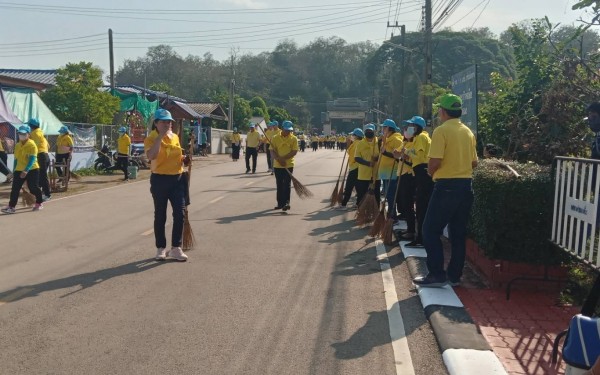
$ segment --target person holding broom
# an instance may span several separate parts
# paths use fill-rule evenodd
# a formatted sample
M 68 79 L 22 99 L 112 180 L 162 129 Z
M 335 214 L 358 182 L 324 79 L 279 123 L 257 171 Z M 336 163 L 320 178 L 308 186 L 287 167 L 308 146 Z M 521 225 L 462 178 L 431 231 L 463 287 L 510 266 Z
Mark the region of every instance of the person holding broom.
M 348 172 L 343 194 L 343 199 L 340 205 L 340 209 L 345 209 L 349 200 L 350 200 L 352 193 L 355 189 L 358 178 L 358 173 L 359 165 L 355 159 L 355 153 L 357 144 L 364 138 L 364 133 L 361 128 L 357 128 L 352 131 L 350 144 L 347 150 L 348 156 Z
M 290 209 L 291 183 L 291 175 L 293 171 L 295 161 L 294 157 L 297 153 L 299 149 L 297 137 L 293 133 L 293 123 L 290 121 L 284 121 L 282 124 L 282 130 L 280 135 L 276 135 L 271 141 L 271 156 L 274 161 L 274 172 L 276 181 L 277 193 L 277 206 L 273 209 L 286 211 Z
M 154 204 L 154 231 L 157 250 L 155 259 L 161 261 L 169 257 L 179 261 L 185 261 L 189 258 L 182 250 L 184 223 L 184 211 L 186 204 L 187 183 L 183 167 L 190 162 L 188 156 L 184 157 L 178 136 L 172 130 L 173 119 L 170 112 L 164 109 L 158 109 L 155 113 L 155 118 L 153 124 L 153 129 L 144 141 L 144 148 L 147 156 L 151 163 L 150 189 Z M 171 249 L 167 251 L 165 230 L 167 207 L 170 201 L 173 212 L 173 222 L 171 244 Z
M 30 139 L 34 141 L 38 149 L 37 162 L 39 166 L 39 186 L 42 190 L 43 194 L 43 200 L 46 201 L 51 199 L 51 193 L 48 175 L 48 169 L 50 161 L 48 152 L 49 150 L 49 144 L 40 126 L 40 121 L 36 118 L 30 118 L 27 124 L 30 126 L 31 132 Z
M 418 277 L 413 280 L 414 284 L 423 287 L 440 287 L 446 285 L 448 278 L 452 286 L 458 285 L 464 268 L 466 249 L 466 229 L 474 197 L 472 187 L 473 170 L 477 165 L 476 143 L 474 135 L 469 128 L 460 121 L 462 113 L 462 101 L 459 96 L 452 94 L 447 94 L 440 97 L 438 115 L 443 123 L 433 132 L 432 140 L 429 153 L 428 172 L 432 177 L 434 182 L 434 187 L 423 225 L 423 240 L 427 255 L 427 262 L 428 274 L 424 277 Z M 444 268 L 444 256 L 441 238 L 443 230 L 448 225 L 451 248 L 451 256 L 447 271 Z
M 118 130 L 119 136 L 117 140 L 117 159 L 116 168 L 122 170 L 124 174 L 124 181 L 129 181 L 129 172 L 128 168 L 129 164 L 129 157 L 131 142 L 131 140 L 127 133 L 127 129 L 125 126 L 121 126 Z
M 357 206 L 360 206 L 360 203 L 367 193 L 370 185 L 374 177 L 374 173 L 373 169 L 376 166 L 379 154 L 379 149 L 377 144 L 377 140 L 375 136 L 375 127 L 372 123 L 365 127 L 364 135 L 366 137 L 356 144 L 354 159 L 358 165 L 358 174 L 356 183 L 357 199 Z
M 392 119 L 386 119 L 381 126 L 382 127 L 383 139 L 385 143 L 382 146 L 383 149 L 379 166 L 378 175 L 380 180 L 383 181 L 384 192 L 386 192 L 385 200 L 387 201 L 389 217 L 395 220 L 397 215 L 395 201 L 397 181 L 398 165 L 394 157 L 393 151 L 403 146 L 403 137 L 399 132 L 400 130 Z
M 23 185 L 26 180 L 30 193 L 35 196 L 35 204 L 32 211 L 38 211 L 43 209 L 43 203 L 42 192 L 39 186 L 39 178 L 40 168 L 37 160 L 38 150 L 34 141 L 30 139 L 31 128 L 27 125 L 23 125 L 18 128 L 18 141 L 15 146 L 14 157 L 13 179 L 9 202 L 8 206 L 1 209 L 2 213 L 11 214 L 16 212 L 15 208 L 18 201 L 19 195 Z
M 9 183 L 12 182 L 13 177 L 12 173 L 8 167 L 7 162 L 8 157 L 4 147 L 5 138 L 1 135 L 0 136 L 0 173 L 5 175 L 6 179 L 5 183 Z
M 63 125 L 59 130 L 59 134 L 56 145 L 57 149 L 55 156 L 56 162 L 58 164 L 64 164 L 71 159 L 72 154 L 74 146 L 74 142 L 72 137 L 70 136 L 68 127 Z M 57 167 L 56 169 L 58 176 L 63 176 L 63 172 L 62 168 Z

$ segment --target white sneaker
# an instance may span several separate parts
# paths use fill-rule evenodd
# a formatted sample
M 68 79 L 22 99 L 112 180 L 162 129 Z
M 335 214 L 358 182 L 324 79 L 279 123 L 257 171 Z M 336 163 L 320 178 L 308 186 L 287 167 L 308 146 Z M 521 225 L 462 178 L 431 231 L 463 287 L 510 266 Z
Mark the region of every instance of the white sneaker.
M 157 253 L 155 257 L 155 260 L 160 260 L 158 261 L 165 260 L 166 260 L 167 253 L 167 249 L 165 248 L 157 248 Z
M 39 211 L 43 209 L 43 205 L 41 204 L 35 204 L 32 210 L 33 211 Z
M 6 207 L 1 209 L 1 212 L 8 214 L 12 214 L 16 213 L 16 209 L 12 207 L 8 206 Z
M 181 247 L 172 247 L 170 251 L 168 252 L 167 256 L 174 259 L 178 261 L 185 262 L 188 258 L 188 257 L 183 251 Z

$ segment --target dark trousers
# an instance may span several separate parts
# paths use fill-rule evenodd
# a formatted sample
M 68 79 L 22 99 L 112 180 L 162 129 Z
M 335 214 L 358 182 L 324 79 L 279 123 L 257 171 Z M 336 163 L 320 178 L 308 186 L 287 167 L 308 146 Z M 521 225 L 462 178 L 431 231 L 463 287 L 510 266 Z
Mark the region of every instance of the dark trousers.
M 57 153 L 55 158 L 57 159 L 54 161 L 58 164 L 66 164 L 67 161 L 71 155 L 70 153 L 63 154 L 59 154 Z M 61 167 L 56 167 L 56 169 L 58 176 L 63 176 L 63 168 Z
M 265 151 L 267 158 L 268 169 L 271 170 L 272 168 L 272 160 L 270 150 L 270 144 L 265 144 Z
M 11 173 L 9 169 L 8 170 L 7 159 L 7 153 L 3 151 L 0 151 L 0 173 L 5 174 L 3 175 L 7 176 Z
M 128 163 L 129 165 L 129 155 L 125 154 L 118 153 L 116 165 L 116 168 L 124 172 L 124 178 L 127 179 L 129 178 Z
M 396 195 L 396 190 L 398 183 L 397 176 L 392 176 L 397 178 L 387 180 L 383 180 L 383 190 L 385 194 L 385 199 L 387 203 L 388 213 L 388 217 L 392 218 L 396 218 L 397 216 L 395 197 Z
M 414 177 L 410 174 L 403 174 L 401 177 L 399 190 L 397 200 L 400 211 L 405 219 L 407 224 L 407 233 L 415 233 L 415 217 L 414 204 L 415 184 Z
M 50 160 L 48 153 L 37 153 L 37 159 L 39 166 L 39 180 L 38 185 L 42 191 L 45 196 L 49 197 L 51 194 L 48 176 L 48 169 Z
M 22 178 L 20 175 L 22 171 L 14 171 L 11 193 L 10 192 L 9 206 L 14 208 L 17 204 L 20 192 L 23 185 L 26 180 L 30 193 L 36 196 L 36 203 L 40 204 L 43 202 L 41 189 L 39 187 L 39 179 L 40 169 L 33 169 L 28 172 L 25 178 Z
M 435 183 L 423 226 L 423 241 L 427 254 L 427 266 L 429 271 L 435 278 L 446 279 L 444 268 L 444 257 L 441 237 L 444 228 L 448 225 L 452 252 L 450 261 L 447 270 L 447 277 L 453 281 L 458 281 L 462 275 L 465 260 L 466 246 L 466 235 L 467 225 L 473 201 L 472 179 L 442 179 Z
M 246 147 L 245 158 L 246 168 L 248 172 L 251 168 L 250 167 L 250 157 L 252 157 L 252 171 L 254 172 L 256 171 L 257 157 L 258 155 L 257 148 L 253 147 Z
M 173 213 L 173 222 L 171 244 L 174 247 L 180 247 L 182 243 L 185 202 L 185 188 L 186 180 L 180 175 L 168 175 L 152 174 L 150 180 L 150 189 L 154 203 L 154 229 L 156 248 L 166 248 L 166 237 L 165 230 L 167 207 L 170 201 Z
M 312 141 L 311 146 L 313 150 L 314 151 L 312 152 L 317 151 L 318 146 L 318 142 L 313 142 Z
M 240 150 L 240 146 L 237 144 L 232 144 L 232 158 L 234 161 L 239 159 Z
M 277 194 L 277 206 L 282 207 L 290 203 L 291 189 L 291 178 L 290 174 L 286 171 L 286 168 L 279 168 L 274 168 L 274 175 L 276 180 Z M 291 173 L 293 173 L 293 167 L 287 169 Z
M 414 167 L 415 179 L 416 201 L 417 236 L 416 241 L 422 244 L 423 242 L 423 226 L 428 206 L 433 189 L 433 182 L 431 176 L 428 175 L 426 163 Z
M 368 188 L 371 182 L 371 180 L 357 180 L 355 186 L 357 194 L 357 206 L 360 206 L 361 203 L 368 191 Z
M 355 188 L 358 180 L 358 168 L 348 172 L 347 178 L 345 184 L 343 199 L 341 204 L 342 206 L 346 206 L 350 198 L 351 198 L 352 192 Z

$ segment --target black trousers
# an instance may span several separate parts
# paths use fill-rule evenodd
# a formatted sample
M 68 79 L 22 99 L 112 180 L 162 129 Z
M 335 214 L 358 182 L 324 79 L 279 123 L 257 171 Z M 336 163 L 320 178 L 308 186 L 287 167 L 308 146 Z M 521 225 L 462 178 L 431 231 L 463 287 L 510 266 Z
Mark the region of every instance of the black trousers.
M 247 171 L 251 169 L 250 166 L 250 157 L 252 157 L 252 171 L 255 172 L 256 170 L 257 159 L 258 153 L 257 148 L 253 147 L 246 147 L 245 158 L 246 167 Z
M 421 164 L 414 167 L 415 177 L 416 208 L 417 230 L 417 235 L 416 242 L 423 243 L 422 235 L 423 225 L 432 193 L 434 185 L 431 176 L 428 175 L 426 164 Z
M 0 164 L 0 173 L 5 174 L 3 175 L 7 176 L 11 173 L 9 169 L 8 170 L 7 159 L 7 153 L 3 151 L 0 151 L 0 161 L 2 161 Z
M 124 174 L 124 178 L 127 179 L 129 178 L 128 163 L 129 165 L 129 155 L 125 154 L 118 153 L 116 165 L 116 168 L 121 170 Z
M 38 153 L 37 157 L 38 165 L 39 163 L 38 185 L 41 189 L 44 195 L 46 195 L 48 198 L 51 194 L 48 176 L 48 169 L 50 160 L 48 153 L 42 152 L 43 153 Z
M 311 144 L 313 151 L 316 151 L 318 147 L 318 142 L 312 142 Z
M 240 150 L 240 146 L 237 144 L 232 144 L 232 158 L 234 161 L 239 159 Z
M 357 180 L 355 186 L 357 194 L 357 206 L 359 206 L 367 193 L 371 180 Z
M 10 195 L 9 206 L 14 208 L 17 204 L 20 192 L 23 185 L 26 181 L 30 192 L 36 197 L 36 203 L 40 204 L 43 202 L 41 189 L 39 187 L 39 179 L 40 169 L 33 169 L 28 172 L 25 178 L 21 178 L 20 174 L 23 171 L 14 171 L 14 175 L 12 183 L 12 187 Z
M 342 206 L 346 206 L 348 202 L 351 197 L 352 193 L 356 186 L 356 184 L 358 180 L 358 168 L 357 168 L 349 172 L 348 173 L 347 178 L 345 184 L 344 192 L 343 196 L 343 200 L 341 204 Z
M 167 241 L 166 240 L 165 228 L 167 209 L 168 204 L 170 203 L 173 211 L 173 224 L 172 231 L 171 246 L 179 248 L 182 244 L 184 222 L 185 196 L 185 186 L 187 183 L 186 179 L 181 175 L 168 175 L 152 174 L 150 178 L 150 190 L 153 198 L 154 206 L 154 229 L 156 248 L 166 248 Z
M 268 169 L 270 170 L 273 168 L 272 165 L 272 160 L 270 150 L 270 144 L 266 143 L 268 144 L 265 144 L 265 151 L 267 158 Z
M 301 140 L 300 143 L 300 148 L 301 152 L 304 152 L 305 150 L 306 145 L 306 141 L 305 140 Z
M 274 168 L 274 175 L 276 180 L 277 194 L 277 206 L 282 207 L 290 203 L 291 191 L 291 178 L 290 174 L 286 171 L 286 168 Z M 293 173 L 293 167 L 287 169 L 291 173 Z
M 70 153 L 60 154 L 57 153 L 56 156 L 56 162 L 57 164 L 61 163 L 60 164 L 66 163 L 66 161 L 70 158 L 71 154 Z M 56 168 L 58 176 L 63 176 L 63 169 L 62 167 L 58 167 Z
M 397 198 L 397 203 L 400 209 L 401 214 L 405 218 L 407 225 L 407 233 L 415 233 L 415 215 L 414 206 L 415 184 L 415 177 L 411 174 L 402 174 L 400 182 L 400 186 Z

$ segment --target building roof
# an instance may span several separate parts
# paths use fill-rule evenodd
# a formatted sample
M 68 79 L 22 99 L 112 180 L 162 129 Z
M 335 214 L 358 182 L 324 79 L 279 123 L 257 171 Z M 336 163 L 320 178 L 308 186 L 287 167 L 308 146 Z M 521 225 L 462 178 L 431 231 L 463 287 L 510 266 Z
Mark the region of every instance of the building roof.
M 38 83 L 42 84 L 46 86 L 52 86 L 56 84 L 55 78 L 56 76 L 57 70 L 45 70 L 23 69 L 0 69 L 0 76 L 26 81 Z
M 367 101 L 364 101 L 357 98 L 339 98 L 331 101 L 327 101 L 326 105 L 328 111 L 367 111 L 369 107 Z
M 228 117 L 224 110 L 219 103 L 203 102 L 187 102 L 186 104 L 196 112 L 207 117 L 218 120 L 227 121 Z
M 157 91 L 135 85 L 116 85 L 115 89 L 125 93 L 136 93 L 141 95 L 145 94 L 147 98 L 148 97 L 154 96 L 160 100 L 161 102 L 166 99 L 173 100 L 181 102 L 187 102 L 187 100 L 168 94 L 164 92 Z M 107 91 L 110 91 L 110 86 L 106 85 L 102 88 Z

